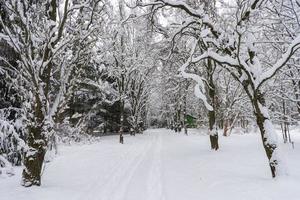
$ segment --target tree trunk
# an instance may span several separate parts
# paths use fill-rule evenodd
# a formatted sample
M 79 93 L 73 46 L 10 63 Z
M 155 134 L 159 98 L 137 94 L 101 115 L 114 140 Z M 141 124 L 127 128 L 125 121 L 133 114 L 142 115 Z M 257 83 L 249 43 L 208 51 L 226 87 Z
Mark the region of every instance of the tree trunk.
M 278 160 L 276 157 L 276 152 L 278 147 L 277 140 L 277 136 L 274 129 L 268 113 L 268 109 L 267 109 L 263 95 L 259 92 L 258 92 L 254 94 L 254 98 L 252 99 L 252 103 L 254 108 L 254 112 L 256 119 L 256 121 L 260 131 L 264 149 L 268 159 L 271 172 L 273 178 L 276 177 L 278 170 Z
M 133 134 L 135 137 L 135 134 L 140 132 L 139 122 L 138 113 L 135 114 L 134 126 L 134 130 Z
M 209 58 L 208 60 L 207 66 L 208 80 L 208 85 L 209 83 L 208 91 L 209 99 L 210 103 L 213 108 L 213 110 L 208 111 L 209 127 L 209 132 L 211 147 L 211 149 L 216 150 L 220 149 L 219 148 L 218 139 L 218 133 L 216 127 L 215 111 L 216 107 L 215 96 L 215 87 L 213 78 L 214 68 L 212 65 L 212 62 Z
M 22 185 L 26 187 L 29 187 L 33 185 L 40 186 L 41 184 L 41 178 L 42 168 L 46 151 L 46 147 L 47 147 L 45 138 L 44 138 L 41 127 L 30 127 L 29 129 L 29 133 L 28 142 L 29 150 L 25 153 L 24 162 L 24 167 L 25 167 L 22 174 Z
M 187 124 L 187 93 L 189 85 L 189 83 L 186 83 L 186 85 L 184 93 L 184 106 L 183 115 L 184 113 L 183 120 L 183 126 L 185 135 L 188 135 Z
M 211 149 L 216 150 L 220 149 L 219 148 L 218 139 L 218 135 L 215 125 L 215 112 L 213 111 L 209 111 L 209 115 L 208 113 L 209 119 L 209 132 L 211 147 Z
M 120 105 L 121 106 L 120 109 L 121 110 L 120 113 L 120 121 L 119 136 L 119 141 L 122 145 L 124 142 L 123 132 L 124 130 L 123 131 L 124 123 L 124 102 L 125 101 L 121 100 Z
M 228 131 L 230 127 L 229 124 L 229 120 L 227 119 L 224 120 L 223 131 L 223 136 L 228 136 Z
M 24 159 L 24 169 L 22 175 L 22 186 L 29 187 L 33 185 L 40 186 L 41 184 L 41 176 L 42 168 L 47 147 L 47 141 L 44 132 L 47 128 L 43 126 L 44 124 L 44 116 L 42 110 L 42 104 L 39 98 L 39 94 L 36 94 L 36 101 L 34 105 L 34 117 L 28 127 L 29 135 L 28 133 L 27 143 L 29 148 L 25 154 Z

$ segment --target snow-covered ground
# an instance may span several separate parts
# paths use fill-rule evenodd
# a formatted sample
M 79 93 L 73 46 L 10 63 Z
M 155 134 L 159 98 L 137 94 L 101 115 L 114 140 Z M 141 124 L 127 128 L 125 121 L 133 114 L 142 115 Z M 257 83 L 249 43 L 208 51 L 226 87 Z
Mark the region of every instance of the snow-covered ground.
M 47 164 L 43 176 L 42 187 L 25 188 L 20 186 L 21 168 L 16 169 L 16 175 L 9 178 L 0 178 L 0 200 L 139 200 L 257 200 L 300 200 L 300 133 L 292 135 L 295 142 L 295 150 L 289 145 L 281 145 L 289 170 L 289 174 L 274 180 L 272 179 L 262 147 L 259 134 L 233 135 L 227 138 L 220 136 L 220 151 L 216 152 L 210 150 L 208 136 L 198 133 L 195 129 L 187 136 L 163 129 L 147 130 L 143 135 L 125 136 L 125 145 L 119 145 L 117 136 L 111 136 L 103 137 L 100 142 L 89 145 L 64 146 L 60 148 L 59 155 L 51 162 Z

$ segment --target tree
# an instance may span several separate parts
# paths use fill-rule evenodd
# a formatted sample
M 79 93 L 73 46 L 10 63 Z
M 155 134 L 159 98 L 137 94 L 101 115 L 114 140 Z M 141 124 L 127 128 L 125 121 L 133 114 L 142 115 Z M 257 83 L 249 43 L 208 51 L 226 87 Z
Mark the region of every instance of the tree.
M 225 70 L 222 69 L 221 71 L 217 73 L 218 85 L 220 100 L 219 98 L 220 103 L 220 107 L 217 114 L 219 119 L 219 124 L 220 128 L 223 128 L 223 136 L 229 136 L 239 120 L 241 120 L 243 125 L 246 119 L 248 121 L 252 120 L 251 110 L 248 109 L 252 107 L 251 106 L 247 97 L 241 85 L 237 83 L 231 75 Z M 246 126 L 241 128 L 247 128 Z
M 25 168 L 22 175 L 24 186 L 41 185 L 41 172 L 49 138 L 54 134 L 54 123 L 60 118 L 58 114 L 62 113 L 67 101 L 76 85 L 76 80 L 80 73 L 80 67 L 82 67 L 88 58 L 89 50 L 92 44 L 91 36 L 97 28 L 95 21 L 99 16 L 104 5 L 102 1 L 90 1 L 72 2 L 68 0 L 62 2 L 54 0 L 35 1 L 27 0 L 22 1 L 12 0 L 5 1 L 0 1 L 9 17 L 8 23 L 1 19 L 0 23 L 3 29 L 0 38 L 4 40 L 12 47 L 19 57 L 17 66 L 9 65 L 3 70 L 12 71 L 19 74 L 18 81 L 15 86 L 25 99 L 23 103 L 23 107 L 26 111 L 27 119 L 26 127 L 28 132 L 28 137 L 26 141 L 29 148 L 25 155 L 24 162 Z
M 260 131 L 264 149 L 268 159 L 272 177 L 276 177 L 280 162 L 277 156 L 278 146 L 275 132 L 269 115 L 263 86 L 283 68 L 300 46 L 300 35 L 298 35 L 293 39 L 289 45 L 283 44 L 286 48 L 285 52 L 280 54 L 280 56 L 275 58 L 276 62 L 269 63 L 269 65 L 263 63 L 264 48 L 258 48 L 256 41 L 263 35 L 268 33 L 264 31 L 265 30 L 254 23 L 264 18 L 264 15 L 270 3 L 263 0 L 245 1 L 239 1 L 234 5 L 235 10 L 234 20 L 226 19 L 227 23 L 223 20 L 219 19 L 215 20 L 203 10 L 198 10 L 194 9 L 184 2 L 177 2 L 165 0 L 156 0 L 158 1 L 147 3 L 138 3 L 142 6 L 152 6 L 154 11 L 166 7 L 171 7 L 184 11 L 188 17 L 184 25 L 190 27 L 193 25 L 198 25 L 199 33 L 197 39 L 191 49 L 190 57 L 182 68 L 182 72 L 192 63 L 196 63 L 203 60 L 212 60 L 230 72 L 230 73 L 242 86 L 251 102 L 258 127 Z M 216 21 L 225 24 L 220 28 L 216 28 Z
M 148 101 L 149 87 L 150 83 L 146 81 L 151 74 L 154 64 L 152 56 L 152 51 L 151 47 L 152 37 L 147 28 L 143 24 L 144 18 L 136 19 L 134 11 L 129 8 L 125 1 L 118 1 L 115 6 L 114 25 L 110 26 L 110 34 L 112 38 L 111 41 L 114 41 L 110 45 L 109 63 L 110 69 L 108 72 L 108 76 L 113 80 L 113 84 L 117 92 L 118 98 L 117 103 L 119 107 L 119 126 L 120 142 L 126 128 L 130 127 L 134 132 L 138 132 L 139 123 L 142 127 L 143 119 L 146 115 L 146 102 Z M 136 25 L 138 23 L 141 25 Z

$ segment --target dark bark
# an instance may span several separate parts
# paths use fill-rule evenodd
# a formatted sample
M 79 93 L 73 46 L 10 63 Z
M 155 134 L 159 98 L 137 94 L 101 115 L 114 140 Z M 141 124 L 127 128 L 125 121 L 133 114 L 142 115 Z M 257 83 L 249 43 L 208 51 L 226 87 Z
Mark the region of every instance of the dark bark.
M 124 143 L 123 131 L 121 129 L 120 132 L 119 142 L 122 144 Z
M 283 119 L 283 123 L 281 124 L 283 136 L 284 143 L 287 143 L 287 124 L 286 120 L 287 120 L 286 116 L 287 112 L 286 114 L 286 109 L 285 100 L 282 101 L 283 107 L 283 115 L 284 115 Z
M 25 154 L 24 161 L 24 169 L 22 175 L 22 185 L 28 187 L 33 185 L 40 186 L 41 184 L 41 175 L 44 158 L 46 152 L 47 142 L 44 133 L 43 125 L 44 121 L 44 116 L 42 110 L 42 103 L 39 98 L 38 94 L 36 94 L 36 100 L 34 113 L 34 117 L 32 120 L 31 124 L 28 128 L 28 133 L 29 131 L 27 142 L 29 149 Z
M 254 94 L 254 96 L 252 100 L 252 104 L 254 108 L 254 112 L 256 119 L 256 121 L 260 131 L 264 149 L 268 159 L 270 168 L 271 170 L 272 177 L 275 178 L 277 174 L 278 161 L 274 156 L 274 154 L 277 148 L 277 144 L 272 141 L 270 141 L 271 139 L 269 135 L 266 131 L 271 131 L 266 128 L 266 123 L 271 123 L 269 118 L 266 113 L 263 112 L 266 112 L 261 109 L 266 108 L 265 100 L 262 94 L 258 91 Z M 277 134 L 275 133 L 269 133 L 272 134 Z
M 185 87 L 184 96 L 184 107 L 183 114 L 184 112 L 183 126 L 185 135 L 188 135 L 187 124 L 187 92 L 189 87 L 189 83 L 187 82 Z
M 214 82 L 213 77 L 214 70 L 215 66 L 212 65 L 212 60 L 208 59 L 207 67 L 208 79 L 208 85 L 209 83 L 208 90 L 209 100 L 211 105 L 213 108 L 213 110 L 208 111 L 209 127 L 209 134 L 211 146 L 211 149 L 216 150 L 220 149 L 219 148 L 218 139 L 218 133 L 216 129 L 216 112 L 215 114 L 216 104 L 215 100 L 216 98 L 216 94 Z
M 119 137 L 120 135 L 119 140 L 119 141 L 122 145 L 124 143 L 124 139 L 123 135 L 124 129 L 123 131 L 124 123 L 124 100 L 121 100 L 120 107 L 120 122 Z
M 209 119 L 209 134 L 211 146 L 211 149 L 216 150 L 220 149 L 219 148 L 218 139 L 218 134 L 216 129 L 215 131 L 215 112 L 213 111 L 209 111 L 208 115 Z
M 24 160 L 24 164 L 25 168 L 23 171 L 22 176 L 22 185 L 26 187 L 29 187 L 33 185 L 40 186 L 41 184 L 41 178 L 42 168 L 46 151 L 46 145 L 45 138 L 42 137 L 42 132 L 41 128 L 32 127 L 30 129 L 28 141 L 28 145 L 30 149 L 30 150 L 26 152 Z

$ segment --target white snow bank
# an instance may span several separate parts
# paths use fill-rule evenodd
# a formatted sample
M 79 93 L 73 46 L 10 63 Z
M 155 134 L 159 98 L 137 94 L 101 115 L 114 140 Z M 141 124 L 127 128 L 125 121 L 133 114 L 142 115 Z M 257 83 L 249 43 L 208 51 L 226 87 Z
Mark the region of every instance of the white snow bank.
M 73 200 L 195 200 L 203 199 L 218 200 L 300 200 L 300 194 L 299 186 L 300 182 L 300 132 L 292 131 L 292 138 L 296 144 L 294 149 L 289 145 L 283 145 L 280 140 L 281 147 L 289 167 L 289 175 L 273 180 L 271 174 L 259 134 L 232 135 L 228 137 L 219 136 L 220 150 L 216 152 L 209 149 L 209 138 L 204 131 L 194 129 L 188 136 L 164 129 L 148 130 L 144 135 L 124 136 L 124 145 L 118 144 L 118 136 L 112 136 L 102 137 L 101 142 L 88 145 L 62 147 L 56 159 L 46 165 L 41 187 L 24 188 L 20 186 L 21 168 L 16 168 L 16 175 L 10 178 L 0 179 L 0 200 L 14 200 L 18 199 L 27 200 L 64 200 L 68 199 Z

